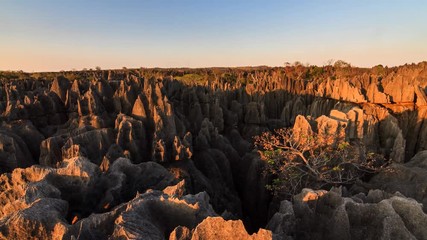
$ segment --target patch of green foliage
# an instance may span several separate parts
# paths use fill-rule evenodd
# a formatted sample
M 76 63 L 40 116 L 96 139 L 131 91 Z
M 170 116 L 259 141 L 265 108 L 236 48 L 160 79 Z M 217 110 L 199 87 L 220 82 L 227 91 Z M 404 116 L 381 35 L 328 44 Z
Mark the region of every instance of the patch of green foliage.
M 228 83 L 233 84 L 237 82 L 237 76 L 235 74 L 229 73 L 224 73 L 223 75 L 222 73 L 221 80 L 224 82 Z
M 24 79 L 28 78 L 28 74 L 22 71 L 0 71 L 0 79 L 9 79 L 7 80 L 16 79 Z
M 201 75 L 192 73 L 193 74 L 185 74 L 182 76 L 175 76 L 174 78 L 177 80 L 182 82 L 186 84 L 204 84 L 206 81 L 206 76 Z
M 288 198 L 300 192 L 303 188 L 324 189 L 328 189 L 333 186 L 350 185 L 362 179 L 370 174 L 376 173 L 389 163 L 382 155 L 373 153 L 366 154 L 366 150 L 361 145 L 352 145 L 343 138 L 336 135 L 319 134 L 312 132 L 306 135 L 285 128 L 283 129 L 277 129 L 273 132 L 265 132 L 260 135 L 255 137 L 255 146 L 257 146 L 261 159 L 266 163 L 264 166 L 264 174 L 272 180 L 265 187 L 275 195 L 280 198 Z

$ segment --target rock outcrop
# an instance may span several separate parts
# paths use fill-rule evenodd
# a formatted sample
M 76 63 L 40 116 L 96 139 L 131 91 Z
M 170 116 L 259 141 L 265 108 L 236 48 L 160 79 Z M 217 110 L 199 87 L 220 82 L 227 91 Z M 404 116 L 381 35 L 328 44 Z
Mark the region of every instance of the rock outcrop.
M 30 168 L 14 170 L 10 176 L 6 175 L 1 176 L 1 187 L 0 236 L 7 238 L 29 238 L 33 237 L 51 239 L 76 237 L 87 238 L 119 238 L 123 236 L 141 238 L 165 238 L 173 229 L 179 225 L 193 228 L 208 216 L 215 216 L 216 214 L 209 203 L 209 198 L 207 194 L 202 192 L 195 195 L 178 196 L 161 192 L 176 181 L 168 171 L 154 162 L 142 163 L 138 165 L 134 165 L 127 159 L 122 158 L 115 161 L 106 173 L 102 174 L 97 166 L 86 159 L 81 157 L 64 160 L 63 164 L 58 169 L 35 166 Z M 184 190 L 185 186 L 181 183 L 175 187 Z M 158 219 L 161 215 L 162 221 Z
M 408 162 L 404 164 L 393 164 L 371 179 L 368 185 L 369 188 L 373 188 L 382 189 L 390 193 L 399 192 L 406 196 L 414 199 L 423 204 L 423 208 L 427 213 L 427 151 L 422 151 L 417 154 Z
M 423 212 L 421 204 L 412 199 L 409 199 L 398 193 L 394 194 L 389 194 L 379 190 L 372 190 L 366 195 L 362 193 L 356 195 L 344 197 L 341 189 L 333 189 L 330 191 L 314 191 L 310 189 L 305 189 L 299 194 L 293 197 L 293 203 L 286 200 L 281 203 L 279 211 L 274 215 L 266 227 L 273 232 L 276 239 L 290 239 L 294 238 L 299 239 L 426 239 L 427 232 L 424 226 L 427 224 L 427 214 Z
M 391 68 L 377 66 L 371 69 L 327 66 L 320 68 L 314 66 L 192 69 L 143 69 L 49 73 L 24 73 L 0 80 L 0 232 L 2 238 L 79 239 L 133 238 L 176 239 L 237 238 L 253 239 L 284 238 L 393 238 L 423 238 L 425 233 L 417 222 L 423 223 L 425 216 L 415 201 L 427 205 L 425 190 L 427 136 L 427 62 Z M 274 207 L 279 204 L 265 187 L 272 180 L 264 173 L 265 165 L 253 147 L 253 135 L 283 127 L 293 127 L 294 131 L 308 135 L 314 132 L 343 139 L 366 149 L 366 153 L 380 153 L 392 162 L 391 166 L 365 183 L 355 184 L 351 190 L 352 194 L 336 191 L 305 192 L 290 202 L 283 202 L 277 213 Z M 273 232 L 258 229 L 266 227 Z
M 242 221 L 234 221 L 232 220 L 226 221 L 220 217 L 209 217 L 205 219 L 195 228 L 191 238 L 191 240 L 214 239 L 225 239 L 229 240 L 236 239 L 244 239 L 257 240 L 272 239 L 272 235 L 271 232 L 263 229 L 261 229 L 256 233 L 249 235 L 244 228 Z

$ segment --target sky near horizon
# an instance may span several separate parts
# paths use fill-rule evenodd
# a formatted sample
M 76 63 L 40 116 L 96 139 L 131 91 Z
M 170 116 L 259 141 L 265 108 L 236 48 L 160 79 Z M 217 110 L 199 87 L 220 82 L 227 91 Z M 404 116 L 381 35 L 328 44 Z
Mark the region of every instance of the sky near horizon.
M 369 67 L 379 64 L 394 66 L 427 60 L 427 1 L 405 0 L 331 0 L 327 1 L 265 0 L 167 0 L 122 1 L 104 0 L 65 0 L 61 1 L 47 0 L 1 0 L 0 5 L 0 70 L 54 71 L 101 67 L 102 68 L 174 67 L 255 66 L 259 65 L 282 66 L 286 62 L 300 61 L 304 63 L 323 65 L 330 59 L 341 59 L 356 66 Z

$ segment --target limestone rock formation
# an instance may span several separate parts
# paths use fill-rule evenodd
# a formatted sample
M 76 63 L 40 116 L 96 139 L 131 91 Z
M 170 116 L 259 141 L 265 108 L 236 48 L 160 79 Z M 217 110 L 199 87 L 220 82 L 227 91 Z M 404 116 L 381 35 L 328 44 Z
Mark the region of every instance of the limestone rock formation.
M 310 189 L 304 189 L 301 193 L 295 196 L 293 203 L 286 201 L 282 202 L 280 206 L 280 210 L 274 215 L 267 226 L 268 229 L 272 230 L 277 239 L 290 239 L 294 237 L 298 239 L 424 239 L 427 235 L 425 224 L 427 224 L 427 214 L 423 212 L 421 204 L 412 199 L 406 198 L 399 194 L 388 194 L 378 190 L 372 190 L 367 195 L 363 194 L 359 194 L 352 196 L 344 197 L 341 189 L 334 189 L 330 191 L 314 191 Z
M 69 80 L 62 76 L 58 76 L 60 77 L 55 78 L 50 89 L 50 91 L 56 93 L 57 95 L 61 100 L 61 101 L 65 103 L 66 99 L 66 96 L 67 92 L 71 86 L 71 84 Z
M 87 157 L 97 164 L 100 164 L 103 158 L 114 141 L 113 138 L 113 133 L 111 129 L 101 129 L 80 128 L 70 133 L 66 133 L 46 139 L 41 143 L 40 164 L 48 166 L 53 166 L 62 161 L 62 159 L 70 158 L 76 156 L 85 156 Z
M 8 171 L 10 171 L 15 168 L 20 167 L 25 167 L 30 166 L 33 162 L 30 157 L 28 149 L 19 147 L 19 144 L 15 141 L 20 141 L 16 138 L 13 138 L 13 136 L 9 136 L 5 134 L 0 134 L 1 154 L 1 161 L 2 159 L 0 171 L 2 173 Z
M 220 217 L 208 217 L 200 223 L 195 229 L 192 235 L 191 240 L 214 239 L 225 239 L 229 240 L 236 239 L 249 239 L 254 240 L 263 239 L 272 239 L 272 235 L 271 232 L 263 229 L 261 229 L 256 233 L 249 235 L 244 228 L 243 224 L 240 220 L 238 221 L 234 221 L 232 220 L 226 221 Z
M 124 150 L 129 152 L 134 163 L 138 163 L 143 161 L 148 158 L 147 145 L 147 141 L 145 128 L 142 122 L 131 117 L 121 114 L 119 114 L 116 119 L 115 128 L 118 131 L 116 139 L 116 144 Z
M 154 69 L 90 70 L 54 73 L 23 73 L 10 77 L 0 76 L 0 238 L 13 239 L 65 239 L 150 238 L 158 239 L 253 238 L 302 239 L 425 238 L 424 225 L 425 216 L 417 202 L 427 205 L 425 185 L 427 173 L 425 167 L 427 144 L 427 62 L 397 67 L 347 68 L 328 66 L 321 68 L 315 66 L 184 69 Z M 291 201 L 279 201 L 264 187 L 273 180 L 264 172 L 266 164 L 254 150 L 253 136 L 282 127 L 293 127 L 294 131 L 308 135 L 312 133 L 329 134 L 366 148 L 366 154 L 381 153 L 394 164 L 377 175 L 370 176 L 346 191 L 306 190 Z M 197 77 L 200 81 L 185 81 L 188 76 Z
M 175 196 L 165 194 L 157 190 L 149 190 L 142 194 L 138 193 L 150 189 L 163 189 L 174 182 L 174 178 L 161 166 L 153 162 L 134 165 L 128 160 L 123 158 L 115 161 L 106 174 L 102 174 L 97 166 L 84 158 L 79 157 L 65 160 L 58 169 L 48 168 L 37 166 L 25 169 L 16 169 L 11 176 L 2 175 L 0 180 L 2 184 L 0 196 L 2 196 L 0 222 L 0 236 L 7 238 L 30 238 L 34 237 L 47 239 L 80 237 L 85 238 L 119 238 L 123 236 L 141 238 L 158 238 L 163 239 L 179 225 L 194 229 L 205 217 L 217 215 L 209 204 L 209 198 L 207 194 L 202 192 L 195 195 Z M 158 221 L 159 215 L 164 217 L 162 221 Z M 178 184 L 183 188 L 183 183 Z
M 427 212 L 427 151 L 422 151 L 417 154 L 408 162 L 404 164 L 393 164 L 388 168 L 373 177 L 369 183 L 369 188 L 377 188 L 392 193 L 399 192 L 408 197 L 415 199 L 423 204 L 423 209 Z
M 158 192 L 148 192 L 137 197 L 128 203 L 125 210 L 118 216 L 114 222 L 114 229 L 111 237 L 118 239 L 124 238 L 137 239 L 164 239 L 178 226 L 185 226 L 188 228 L 193 228 L 205 218 L 215 214 L 208 202 L 207 194 L 200 193 L 194 196 L 187 195 L 181 199 L 175 198 L 171 198 Z M 159 222 L 159 216 L 163 217 Z

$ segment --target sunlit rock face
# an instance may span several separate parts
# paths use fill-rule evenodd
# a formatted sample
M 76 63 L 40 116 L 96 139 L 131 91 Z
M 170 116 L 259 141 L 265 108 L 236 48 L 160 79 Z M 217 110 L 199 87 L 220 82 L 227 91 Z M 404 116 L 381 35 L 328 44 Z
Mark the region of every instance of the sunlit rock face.
M 35 76 L 23 73 L 19 78 L 0 79 L 0 218 L 0 238 L 13 239 L 127 239 L 381 239 L 424 239 L 427 235 L 424 230 L 427 199 L 425 192 L 427 148 L 427 62 L 393 68 L 375 67 L 371 69 L 326 67 L 320 68 L 299 66 L 281 68 L 147 69 L 46 73 Z M 368 152 L 382 153 L 393 165 L 371 178 L 339 190 L 305 190 L 293 198 L 293 202 L 278 202 L 265 187 L 271 180 L 264 172 L 265 163 L 254 149 L 252 136 L 281 127 L 292 127 L 294 131 L 307 135 L 314 133 L 329 135 L 365 146 Z

